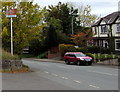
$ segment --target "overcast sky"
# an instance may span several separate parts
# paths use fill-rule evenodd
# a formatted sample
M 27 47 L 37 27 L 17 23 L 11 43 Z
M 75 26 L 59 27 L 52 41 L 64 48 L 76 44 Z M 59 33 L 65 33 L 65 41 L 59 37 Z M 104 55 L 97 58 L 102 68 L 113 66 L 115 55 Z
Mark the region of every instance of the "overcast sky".
M 68 2 L 72 2 L 76 4 L 76 6 L 78 6 L 79 7 L 82 3 L 84 6 L 89 5 L 90 5 L 92 10 L 91 13 L 94 14 L 98 15 L 99 17 L 101 14 L 101 17 L 105 16 L 113 12 L 119 11 L 118 10 L 118 3 L 120 0 L 34 0 L 34 3 L 37 3 L 42 7 L 50 5 L 57 5 L 59 1 L 60 2 L 64 3 L 63 2 L 65 3 Z

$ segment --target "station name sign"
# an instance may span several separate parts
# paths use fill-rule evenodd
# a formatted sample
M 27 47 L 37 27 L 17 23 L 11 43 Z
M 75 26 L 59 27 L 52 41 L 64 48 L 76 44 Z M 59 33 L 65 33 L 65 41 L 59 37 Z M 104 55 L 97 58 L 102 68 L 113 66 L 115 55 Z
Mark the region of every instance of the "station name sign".
M 6 12 L 6 17 L 16 17 L 17 10 L 15 9 L 8 9 Z

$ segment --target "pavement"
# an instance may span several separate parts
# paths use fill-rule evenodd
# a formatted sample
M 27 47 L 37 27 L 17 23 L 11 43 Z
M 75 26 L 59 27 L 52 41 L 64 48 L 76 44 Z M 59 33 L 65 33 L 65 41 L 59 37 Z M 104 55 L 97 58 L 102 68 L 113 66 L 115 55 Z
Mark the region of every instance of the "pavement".
M 64 60 L 61 60 L 57 59 L 59 60 L 55 59 L 42 59 L 30 58 L 30 61 L 32 59 L 33 60 L 42 62 L 46 62 L 59 63 L 65 63 Z M 116 65 L 106 64 L 102 63 L 104 62 L 96 62 L 98 63 L 93 63 L 93 65 L 98 66 L 102 66 L 105 67 L 103 66 L 107 67 L 120 68 L 120 67 Z

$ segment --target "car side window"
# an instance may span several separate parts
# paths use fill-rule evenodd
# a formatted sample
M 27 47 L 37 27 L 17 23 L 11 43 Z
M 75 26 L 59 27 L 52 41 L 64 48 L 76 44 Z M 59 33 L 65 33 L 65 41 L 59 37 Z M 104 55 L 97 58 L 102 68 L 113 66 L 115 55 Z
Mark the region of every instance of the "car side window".
M 68 56 L 70 56 L 70 54 L 65 55 Z
M 75 57 L 75 55 L 73 54 L 71 54 L 70 57 Z

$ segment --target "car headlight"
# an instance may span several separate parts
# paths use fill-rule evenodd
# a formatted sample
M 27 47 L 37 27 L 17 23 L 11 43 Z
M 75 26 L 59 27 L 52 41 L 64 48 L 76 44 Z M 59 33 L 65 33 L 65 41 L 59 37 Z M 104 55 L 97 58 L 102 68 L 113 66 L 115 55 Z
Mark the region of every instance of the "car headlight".
M 85 60 L 82 58 L 80 58 L 80 60 Z

